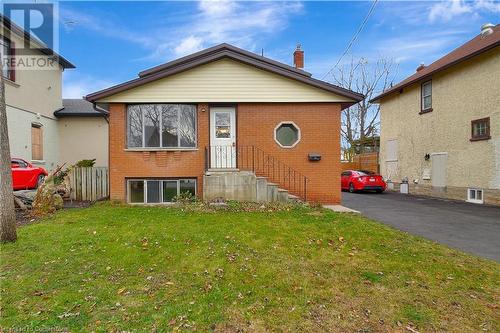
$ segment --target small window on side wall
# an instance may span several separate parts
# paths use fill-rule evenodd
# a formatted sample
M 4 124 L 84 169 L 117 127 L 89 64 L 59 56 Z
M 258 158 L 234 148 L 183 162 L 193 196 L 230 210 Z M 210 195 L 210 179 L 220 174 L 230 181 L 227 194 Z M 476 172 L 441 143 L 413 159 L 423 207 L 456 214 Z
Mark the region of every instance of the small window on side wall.
M 283 148 L 292 148 L 297 145 L 301 138 L 300 128 L 293 122 L 289 121 L 290 122 L 282 122 L 275 128 L 274 137 L 279 146 Z
M 471 121 L 471 141 L 487 140 L 491 138 L 490 135 L 490 118 L 488 117 Z
M 423 83 L 422 82 L 421 89 L 421 113 L 431 112 L 433 110 L 432 107 L 432 81 L 430 80 Z
M 15 54 L 14 43 L 8 39 L 0 35 L 0 57 L 2 61 L 2 65 L 1 68 L 2 72 L 1 74 L 3 77 L 12 81 L 16 81 L 15 80 L 14 58 Z
M 38 161 L 42 161 L 43 159 L 43 129 L 41 125 L 39 124 L 33 123 L 31 127 L 31 140 L 32 160 Z

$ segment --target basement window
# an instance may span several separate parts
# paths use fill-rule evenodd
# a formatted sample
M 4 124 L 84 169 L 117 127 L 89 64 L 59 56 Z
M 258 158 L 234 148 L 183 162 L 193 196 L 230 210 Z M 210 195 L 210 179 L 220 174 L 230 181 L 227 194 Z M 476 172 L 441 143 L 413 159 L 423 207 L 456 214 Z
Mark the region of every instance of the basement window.
M 482 204 L 484 203 L 483 196 L 483 190 L 481 189 L 473 188 L 469 188 L 468 191 L 467 201 L 473 203 Z
M 175 197 L 181 194 L 188 193 L 192 195 L 193 197 L 196 196 L 196 179 L 128 179 L 128 202 L 136 204 L 156 204 L 169 203 L 173 202 Z

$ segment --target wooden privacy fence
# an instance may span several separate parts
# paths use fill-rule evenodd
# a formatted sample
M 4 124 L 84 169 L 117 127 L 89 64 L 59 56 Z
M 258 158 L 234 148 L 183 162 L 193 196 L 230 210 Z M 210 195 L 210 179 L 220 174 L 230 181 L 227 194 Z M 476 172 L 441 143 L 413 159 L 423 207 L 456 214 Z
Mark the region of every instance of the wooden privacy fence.
M 71 199 L 81 201 L 95 201 L 109 196 L 108 173 L 108 167 L 75 167 L 70 171 L 69 176 L 71 189 L 70 196 Z
M 375 173 L 379 173 L 378 152 L 367 153 L 357 154 L 353 156 L 353 160 L 348 162 L 342 162 L 342 171 L 349 170 L 366 170 L 371 171 Z

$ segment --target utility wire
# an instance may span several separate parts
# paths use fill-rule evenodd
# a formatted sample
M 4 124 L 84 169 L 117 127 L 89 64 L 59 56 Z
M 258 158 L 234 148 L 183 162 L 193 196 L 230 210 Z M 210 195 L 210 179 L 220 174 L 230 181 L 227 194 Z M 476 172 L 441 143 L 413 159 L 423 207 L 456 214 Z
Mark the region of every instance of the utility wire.
M 359 35 L 364 28 L 368 20 L 372 14 L 374 10 L 376 3 L 377 5 L 378 0 L 374 0 L 366 16 L 356 32 L 353 36 L 344 52 L 343 53 L 336 63 L 322 78 L 323 81 L 327 76 L 331 74 L 339 64 L 343 57 L 345 56 L 352 46 L 357 39 Z

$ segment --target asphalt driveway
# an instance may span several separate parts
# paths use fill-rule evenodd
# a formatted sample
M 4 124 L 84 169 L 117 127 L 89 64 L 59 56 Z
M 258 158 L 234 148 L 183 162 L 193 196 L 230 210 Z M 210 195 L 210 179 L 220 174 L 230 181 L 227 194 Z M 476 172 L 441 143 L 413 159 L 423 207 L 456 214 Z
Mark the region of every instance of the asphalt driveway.
M 343 206 L 360 211 L 363 215 L 396 228 L 476 255 L 495 260 L 500 262 L 500 207 L 486 206 L 455 201 L 422 197 L 388 192 L 383 194 L 369 193 L 343 193 Z

